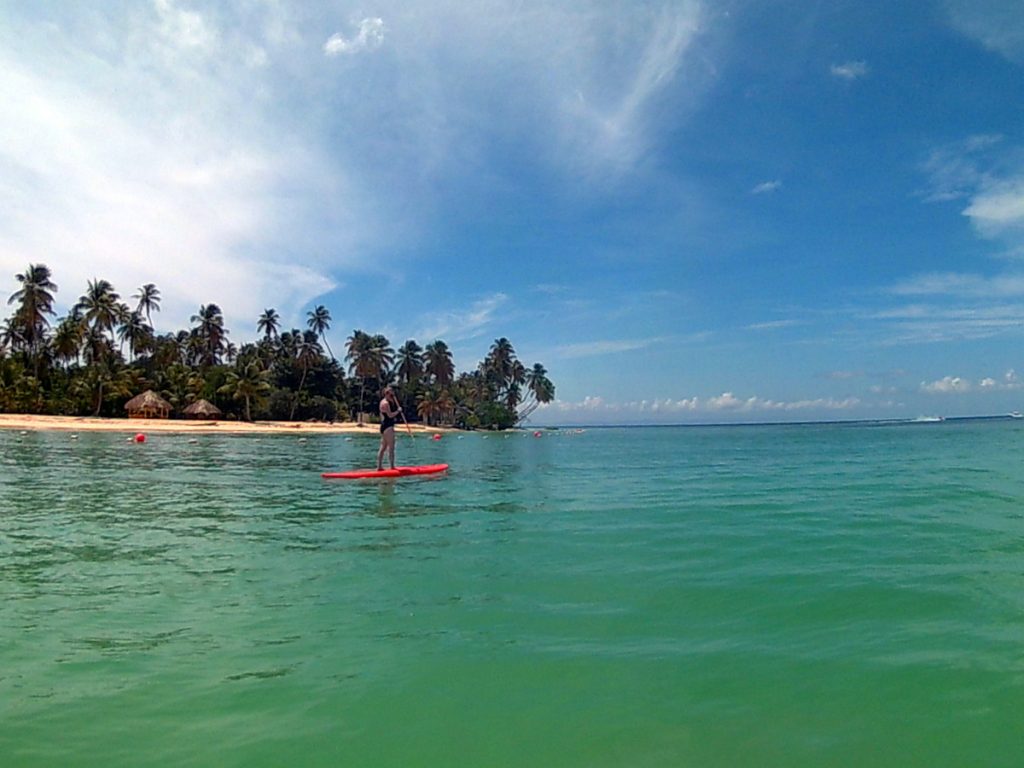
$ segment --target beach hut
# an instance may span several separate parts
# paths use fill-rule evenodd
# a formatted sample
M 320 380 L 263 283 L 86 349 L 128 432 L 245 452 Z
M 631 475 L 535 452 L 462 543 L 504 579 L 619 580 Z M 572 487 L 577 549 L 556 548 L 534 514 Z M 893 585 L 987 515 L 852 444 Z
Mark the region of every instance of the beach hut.
M 188 406 L 183 412 L 184 416 L 189 419 L 200 420 L 215 420 L 222 417 L 222 411 L 217 407 L 205 399 L 200 399 Z
M 170 404 L 159 395 L 150 389 L 126 402 L 125 408 L 128 413 L 129 418 L 154 418 L 165 419 L 169 418 L 172 408 Z

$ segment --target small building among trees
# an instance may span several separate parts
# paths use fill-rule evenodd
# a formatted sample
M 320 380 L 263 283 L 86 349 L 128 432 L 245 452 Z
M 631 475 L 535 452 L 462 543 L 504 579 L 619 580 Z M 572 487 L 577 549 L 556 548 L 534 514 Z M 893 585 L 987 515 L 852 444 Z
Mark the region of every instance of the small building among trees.
M 173 407 L 163 398 L 152 390 L 148 390 L 126 402 L 125 408 L 128 413 L 129 418 L 144 418 L 169 419 Z
M 195 420 L 213 420 L 220 419 L 223 415 L 222 411 L 215 405 L 204 399 L 200 399 L 188 406 L 183 412 L 184 418 Z

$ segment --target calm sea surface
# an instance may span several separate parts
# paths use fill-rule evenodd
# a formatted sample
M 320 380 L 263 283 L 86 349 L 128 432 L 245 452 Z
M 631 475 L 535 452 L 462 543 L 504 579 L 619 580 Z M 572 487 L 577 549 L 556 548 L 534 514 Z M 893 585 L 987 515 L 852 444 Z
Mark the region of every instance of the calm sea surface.
M 377 446 L 372 437 L 156 435 L 140 446 L 119 435 L 0 431 L 0 765 L 15 766 L 933 766 L 1019 766 L 1024 764 L 1024 421 L 930 424 L 564 430 L 543 436 L 398 438 L 401 463 L 451 463 L 448 476 L 385 482 L 322 481 L 320 471 L 370 465 Z

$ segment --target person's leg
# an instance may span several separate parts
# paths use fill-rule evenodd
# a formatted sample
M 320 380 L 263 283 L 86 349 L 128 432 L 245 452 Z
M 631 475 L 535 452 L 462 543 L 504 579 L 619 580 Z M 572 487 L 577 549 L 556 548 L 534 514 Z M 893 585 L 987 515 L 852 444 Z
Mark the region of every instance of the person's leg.
M 381 434 L 380 444 L 377 456 L 377 470 L 379 471 L 383 469 L 383 457 L 387 448 L 387 432 Z
M 386 433 L 388 448 L 387 447 L 390 465 L 393 470 L 395 467 L 395 445 L 396 437 L 394 428 L 389 428 Z

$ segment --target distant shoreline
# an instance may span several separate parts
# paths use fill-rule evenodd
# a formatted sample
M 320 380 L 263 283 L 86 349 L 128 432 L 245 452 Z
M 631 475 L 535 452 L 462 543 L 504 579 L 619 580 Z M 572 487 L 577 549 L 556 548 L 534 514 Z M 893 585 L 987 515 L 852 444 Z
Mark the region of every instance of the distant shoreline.
M 307 434 L 356 434 L 379 435 L 379 425 L 368 422 L 361 426 L 355 421 L 335 422 L 262 421 L 250 422 L 219 420 L 211 421 L 197 420 L 143 419 L 85 417 L 20 414 L 0 414 L 0 429 L 32 431 L 60 431 L 83 432 L 90 431 L 113 432 L 139 432 L 245 434 L 302 433 Z M 410 429 L 415 434 L 456 431 L 449 427 L 430 427 L 420 424 L 410 424 Z M 404 425 L 399 425 L 395 430 L 400 434 L 408 434 Z

